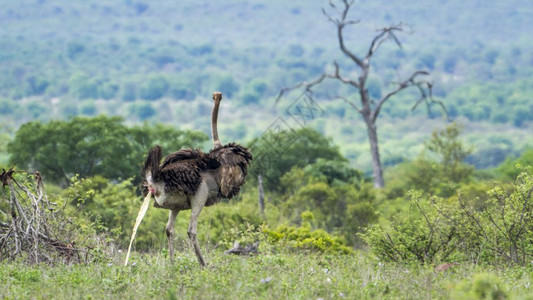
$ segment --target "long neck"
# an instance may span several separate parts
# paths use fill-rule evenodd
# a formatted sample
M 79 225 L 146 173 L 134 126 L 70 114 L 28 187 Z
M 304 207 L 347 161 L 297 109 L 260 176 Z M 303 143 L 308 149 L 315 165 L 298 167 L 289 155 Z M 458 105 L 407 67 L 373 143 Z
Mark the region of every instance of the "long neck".
M 214 149 L 222 146 L 218 136 L 217 123 L 220 100 L 216 99 L 215 101 L 214 99 L 214 104 L 212 112 L 212 129 L 212 136 L 214 145 Z

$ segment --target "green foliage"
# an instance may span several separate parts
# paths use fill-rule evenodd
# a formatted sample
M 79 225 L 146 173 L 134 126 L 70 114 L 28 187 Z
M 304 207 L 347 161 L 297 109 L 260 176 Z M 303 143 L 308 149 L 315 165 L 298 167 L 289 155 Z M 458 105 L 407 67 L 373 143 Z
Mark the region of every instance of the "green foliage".
M 122 95 L 121 99 L 124 101 L 132 101 L 136 99 L 137 99 L 137 88 L 135 83 L 131 82 L 125 82 L 122 87 Z
M 427 143 L 426 146 L 428 150 L 433 152 L 439 156 L 442 169 L 441 179 L 457 183 L 465 180 L 472 173 L 473 168 L 463 164 L 464 159 L 471 153 L 471 150 L 465 148 L 462 142 L 458 138 L 462 128 L 456 123 L 452 123 L 443 130 L 433 132 L 431 138 Z
M 84 45 L 78 42 L 69 42 L 67 45 L 67 56 L 71 59 L 75 59 L 78 54 L 82 53 L 85 49 Z
M 14 139 L 7 147 L 11 155 L 11 162 L 16 163 L 23 168 L 28 168 L 41 171 L 46 178 L 53 181 L 63 181 L 78 173 L 83 177 L 99 173 L 112 178 L 120 177 L 120 169 L 128 166 L 119 167 L 124 161 L 124 153 L 131 153 L 131 147 L 126 139 L 126 129 L 119 118 L 109 118 L 101 116 L 93 119 L 77 117 L 68 122 L 58 121 L 52 121 L 46 124 L 38 122 L 30 122 L 20 127 Z
M 188 146 L 196 146 L 207 139 L 204 134 L 177 130 L 167 126 L 159 125 L 150 126 L 146 125 L 130 128 L 122 124 L 122 119 L 118 117 L 97 116 L 93 118 L 76 117 L 68 121 L 52 121 L 44 124 L 37 121 L 28 123 L 20 127 L 13 140 L 8 145 L 8 151 L 11 156 L 9 161 L 23 168 L 41 171 L 44 176 L 49 180 L 57 182 L 67 183 L 69 178 L 76 174 L 85 177 L 100 175 L 110 179 L 125 179 L 136 175 L 147 150 L 156 144 L 160 144 L 167 153 Z M 174 138 L 169 141 L 168 136 Z
M 94 116 L 97 112 L 97 108 L 93 100 L 85 100 L 81 106 L 80 111 L 82 115 L 87 116 Z
M 38 96 L 44 94 L 46 90 L 50 83 L 49 81 L 41 77 L 37 76 L 31 76 L 26 79 L 25 95 L 28 96 Z
M 443 130 L 437 130 L 433 132 L 430 139 L 425 142 L 425 149 L 430 153 L 423 152 L 413 161 L 399 164 L 389 171 L 388 178 L 389 186 L 385 189 L 390 199 L 391 198 L 402 196 L 410 189 L 420 190 L 431 194 L 435 194 L 445 197 L 449 197 L 455 193 L 453 186 L 463 183 L 468 183 L 474 170 L 473 167 L 464 163 L 465 158 L 469 155 L 470 150 L 466 149 L 459 137 L 462 128 L 456 123 L 452 123 Z
M 476 237 L 479 241 L 476 249 L 467 249 L 479 254 L 483 259 L 494 262 L 503 261 L 523 265 L 530 263 L 533 256 L 533 205 L 532 201 L 533 191 L 533 169 L 529 166 L 519 174 L 513 184 L 509 186 L 498 184 L 492 189 L 488 191 L 488 199 L 483 207 L 477 211 L 472 208 L 460 194 L 458 202 L 463 214 L 463 218 L 457 220 L 456 224 L 470 231 L 471 242 Z
M 308 176 L 313 177 L 320 178 L 326 181 L 328 185 L 334 185 L 353 184 L 359 186 L 363 179 L 363 175 L 361 171 L 355 169 L 350 167 L 347 163 L 341 161 L 337 161 L 329 160 L 322 158 L 318 158 L 316 162 L 308 165 L 303 169 Z
M 480 273 L 475 275 L 472 279 L 464 279 L 459 288 L 453 291 L 452 295 L 454 299 L 468 299 L 491 300 L 499 300 L 508 299 L 509 297 L 500 279 L 496 276 L 492 274 L 488 273 Z
M 338 237 L 332 236 L 322 229 L 312 230 L 307 221 L 304 225 L 299 227 L 287 226 L 279 226 L 273 230 L 267 227 L 263 228 L 263 232 L 267 237 L 267 241 L 272 244 L 284 248 L 295 250 L 301 250 L 316 251 L 328 254 L 354 254 L 353 250 L 345 245 L 344 241 Z M 313 214 L 307 211 L 302 213 L 301 218 L 311 221 L 313 218 Z
M 452 91 L 447 95 L 446 100 L 447 106 L 451 106 L 460 108 L 456 112 L 456 116 L 463 116 L 472 121 L 480 121 L 485 120 L 500 123 L 509 123 L 515 126 L 519 127 L 526 123 L 532 121 L 531 113 L 533 108 L 529 105 L 529 96 L 532 90 L 530 78 L 525 77 L 517 80 L 511 83 L 503 84 L 504 85 L 491 82 L 486 82 L 474 85 L 466 85 Z
M 99 225 L 93 228 L 99 232 L 107 232 L 112 231 L 114 236 L 114 243 L 122 248 L 128 245 L 132 230 L 140 205 L 139 197 L 136 193 L 136 188 L 132 185 L 131 180 L 125 180 L 117 184 L 113 184 L 103 177 L 97 176 L 92 178 L 80 179 L 77 177 L 72 177 L 70 186 L 63 192 L 63 197 L 68 200 L 70 205 L 77 208 L 81 213 L 83 217 L 93 223 Z M 136 239 L 136 249 L 148 249 L 156 243 L 160 248 L 164 243 L 164 226 L 167 215 L 166 211 L 152 209 L 146 216 L 141 227 L 139 229 Z M 160 229 L 158 230 L 149 230 L 153 227 Z
M 252 244 L 257 241 L 262 241 L 261 227 L 264 221 L 260 214 L 255 195 L 250 193 L 241 193 L 242 198 L 237 201 L 231 200 L 228 204 L 224 201 L 219 204 L 205 208 L 202 212 L 199 223 L 199 230 L 201 237 L 215 245 L 219 245 L 226 249 L 231 248 L 235 241 L 240 242 L 241 245 Z M 184 228 L 188 227 L 183 223 Z
M 346 162 L 346 160 L 341 154 L 338 147 L 334 145 L 331 140 L 326 138 L 316 131 L 309 128 L 302 128 L 294 131 L 293 130 L 276 132 L 269 131 L 259 138 L 254 138 L 250 144 L 251 151 L 254 156 L 254 162 L 251 167 L 250 174 L 257 175 L 262 174 L 264 179 L 264 184 L 267 188 L 279 191 L 283 191 L 279 179 L 293 167 L 304 167 L 314 163 L 319 159 L 332 162 Z
M 362 244 L 356 234 L 369 224 L 377 221 L 377 214 L 374 207 L 374 195 L 369 184 L 362 182 L 362 176 L 360 172 L 350 167 L 345 163 L 340 161 L 331 161 L 320 158 L 315 162 L 302 168 L 296 166 L 282 176 L 280 180 L 280 196 L 271 200 L 277 207 L 279 213 L 284 221 L 288 221 L 292 224 L 301 225 L 305 223 L 301 216 L 307 212 L 312 213 L 313 217 L 312 228 L 321 228 L 343 237 L 350 245 L 357 246 Z
M 520 172 L 520 166 L 524 167 L 527 166 L 533 166 L 533 149 L 529 149 L 524 151 L 520 157 L 516 158 L 509 158 L 505 160 L 506 161 L 496 168 L 496 172 L 505 176 L 509 179 L 514 179 Z
M 99 89 L 99 95 L 102 99 L 109 100 L 115 98 L 119 90 L 119 85 L 113 82 L 104 82 Z
M 18 105 L 17 106 L 16 102 L 8 99 L 2 99 L 4 98 L 0 99 L 0 114 L 3 115 L 8 115 L 13 113 L 16 109 Z
M 411 200 L 409 215 L 389 221 L 384 225 L 376 225 L 369 227 L 367 231 L 361 235 L 362 239 L 371 247 L 371 251 L 384 261 L 417 261 L 424 264 L 447 260 L 450 255 L 455 251 L 455 246 L 459 241 L 458 236 L 455 234 L 457 229 L 445 223 L 446 217 L 439 214 L 435 210 L 431 210 L 431 204 L 427 201 L 422 201 L 421 193 L 411 192 L 410 196 Z
M 7 145 L 10 139 L 9 135 L 5 134 L 0 134 L 0 166 L 4 166 L 8 164 L 8 160 Z
M 533 173 L 531 168 L 525 168 L 512 185 L 497 184 L 489 186 L 484 200 L 473 198 L 478 191 L 471 193 L 469 199 L 460 193 L 457 198 L 443 199 L 436 197 L 423 201 L 420 193 L 411 192 L 411 208 L 410 214 L 372 227 L 361 236 L 369 245 L 377 256 L 385 260 L 400 261 L 410 261 L 414 260 L 424 263 L 444 260 L 449 257 L 464 260 L 472 260 L 487 263 L 502 263 L 528 265 L 533 257 L 533 205 L 531 200 L 533 192 Z

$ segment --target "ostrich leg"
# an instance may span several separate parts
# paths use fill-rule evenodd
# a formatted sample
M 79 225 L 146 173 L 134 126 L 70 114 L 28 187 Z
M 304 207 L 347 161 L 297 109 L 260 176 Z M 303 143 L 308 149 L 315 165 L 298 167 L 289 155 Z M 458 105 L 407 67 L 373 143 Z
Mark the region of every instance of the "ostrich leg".
M 170 210 L 169 214 L 169 218 L 166 227 L 166 232 L 168 243 L 169 257 L 171 261 L 173 263 L 174 253 L 173 243 L 174 239 L 174 228 L 175 220 L 178 214 L 179 210 Z
M 188 233 L 189 239 L 194 248 L 194 250 L 200 264 L 200 265 L 204 266 L 206 265 L 203 257 L 201 253 L 200 247 L 197 238 L 197 231 L 198 219 L 199 215 L 207 200 L 209 191 L 207 185 L 204 180 L 200 186 L 196 194 L 191 200 L 191 212 L 190 223 L 188 229 Z

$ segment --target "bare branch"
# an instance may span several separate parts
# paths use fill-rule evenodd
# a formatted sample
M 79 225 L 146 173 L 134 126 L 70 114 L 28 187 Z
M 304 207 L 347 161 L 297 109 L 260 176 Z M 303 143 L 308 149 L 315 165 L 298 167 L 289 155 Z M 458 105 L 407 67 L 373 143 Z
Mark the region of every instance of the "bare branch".
M 278 96 L 275 101 L 276 105 L 284 94 L 293 90 L 301 87 L 305 87 L 305 91 L 308 92 L 312 93 L 311 90 L 312 87 L 320 83 L 327 77 L 326 74 L 322 74 L 320 77 L 313 81 L 309 82 L 303 81 L 291 87 L 286 87 L 280 90 L 280 92 Z
M 403 29 L 401 23 L 399 25 L 387 27 L 380 29 L 381 32 L 376 36 L 374 38 L 372 41 L 365 59 L 369 60 L 372 56 L 379 48 L 383 43 L 389 39 L 391 39 L 397 44 L 399 48 L 403 48 L 401 43 L 394 33 L 394 31 L 403 31 Z
M 397 87 L 392 91 L 383 96 L 377 103 L 374 110 L 372 114 L 372 119 L 374 122 L 377 118 L 384 103 L 388 101 L 392 96 L 405 89 L 412 86 L 420 86 L 418 85 L 427 81 L 421 81 L 419 82 L 415 81 L 416 77 L 420 75 L 429 75 L 428 71 L 418 70 L 412 74 L 409 78 L 399 83 Z M 427 93 L 422 89 L 420 89 L 422 95 L 421 99 L 427 99 Z M 421 100 L 418 100 L 419 103 Z
M 442 111 L 443 111 L 446 118 L 449 122 L 451 120 L 448 113 L 446 108 L 443 102 L 439 100 L 434 99 L 432 91 L 433 84 L 430 82 L 424 81 L 417 84 L 417 86 L 421 94 L 421 96 L 413 106 L 411 110 L 413 111 L 421 102 L 425 102 L 427 106 L 429 111 L 430 111 L 430 104 L 435 104 L 440 106 Z M 425 90 L 424 88 L 424 84 L 426 85 Z M 426 90 L 427 88 L 427 92 L 426 94 Z
M 335 70 L 334 74 L 326 74 L 327 77 L 337 79 L 343 83 L 352 85 L 353 86 L 358 89 L 359 89 L 359 84 L 356 82 L 352 80 L 342 77 L 340 74 L 338 63 L 335 60 L 334 62 Z
M 328 14 L 325 9 L 322 8 L 322 11 L 324 15 L 328 18 L 328 20 L 336 25 L 338 25 L 339 21 L 336 19 L 335 19 Z
M 330 6 L 335 9 L 340 18 L 341 19 L 333 19 L 324 9 L 322 10 L 324 14 L 329 20 L 336 25 L 337 29 L 337 35 L 341 51 L 353 61 L 360 67 L 363 68 L 365 65 L 362 59 L 358 57 L 347 48 L 344 42 L 343 30 L 345 26 L 350 25 L 357 24 L 360 20 L 346 20 L 347 15 L 350 8 L 354 1 L 347 2 L 347 0 L 343 0 L 344 8 L 341 12 L 330 0 Z

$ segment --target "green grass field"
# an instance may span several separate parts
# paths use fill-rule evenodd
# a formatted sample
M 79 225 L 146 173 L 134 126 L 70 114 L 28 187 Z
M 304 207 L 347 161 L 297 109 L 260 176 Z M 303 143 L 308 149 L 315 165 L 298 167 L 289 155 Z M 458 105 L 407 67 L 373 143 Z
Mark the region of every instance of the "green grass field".
M 117 254 L 108 261 L 86 265 L 62 265 L 52 266 L 44 265 L 28 266 L 21 263 L 2 263 L 0 269 L 0 298 L 5 299 L 533 299 L 532 283 L 533 267 L 509 268 L 463 264 L 451 268 L 443 272 L 435 272 L 435 266 L 403 265 L 382 263 L 369 256 L 366 252 L 343 256 L 316 254 L 262 254 L 247 257 L 224 255 L 219 251 L 207 252 L 208 267 L 200 268 L 193 254 L 187 251 L 178 254 L 176 261 L 172 265 L 163 254 L 144 254 L 134 253 L 130 265 L 123 266 L 124 253 Z

